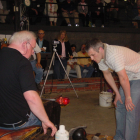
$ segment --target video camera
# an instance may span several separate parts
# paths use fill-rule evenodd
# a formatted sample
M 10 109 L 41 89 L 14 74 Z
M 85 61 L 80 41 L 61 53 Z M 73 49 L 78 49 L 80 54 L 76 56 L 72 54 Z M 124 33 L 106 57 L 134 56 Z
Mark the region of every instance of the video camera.
M 55 40 L 51 43 L 54 45 L 60 44 L 60 42 L 59 41 L 55 41 Z

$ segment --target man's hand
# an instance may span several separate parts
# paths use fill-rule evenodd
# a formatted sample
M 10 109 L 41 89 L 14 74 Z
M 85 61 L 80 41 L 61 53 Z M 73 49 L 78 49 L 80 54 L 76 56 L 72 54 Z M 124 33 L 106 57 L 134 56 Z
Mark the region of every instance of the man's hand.
M 45 52 L 46 50 L 44 48 L 40 48 L 42 49 L 40 50 Z
M 101 14 L 100 13 L 100 11 L 96 11 L 97 15 Z
M 82 64 L 79 65 L 82 67 L 84 67 L 84 65 Z
M 72 12 L 74 11 L 70 11 L 70 14 L 74 13 Z
M 120 94 L 116 94 L 114 102 L 115 107 L 117 107 L 117 101 L 120 101 L 121 105 L 122 104 L 124 103 L 122 102 Z
M 36 67 L 38 68 L 42 68 L 41 64 L 40 63 L 36 63 Z
M 86 13 L 82 13 L 85 17 L 86 17 Z
M 37 16 L 38 15 L 38 11 L 36 9 L 32 8 L 33 12 L 34 10 Z
M 131 94 L 130 84 L 129 79 L 126 73 L 126 70 L 124 69 L 120 70 L 122 71 L 117 72 L 119 79 L 121 87 L 122 86 L 125 96 L 125 106 L 127 111 L 132 111 L 134 108 L 134 104 L 132 103 Z
M 87 64 L 87 67 L 91 66 L 89 65 L 91 64 Z
M 135 106 L 132 101 L 131 97 L 129 96 L 130 97 L 126 97 L 125 102 L 125 106 L 127 111 L 132 111 L 133 110 Z
M 74 65 L 71 65 L 71 68 L 74 69 Z
M 47 132 L 48 127 L 49 128 L 53 129 L 52 130 L 51 136 L 55 136 L 53 135 L 55 134 L 57 130 L 53 123 L 49 121 L 50 122 L 44 123 L 46 122 L 42 122 L 42 125 L 44 132 L 45 135 Z
M 62 11 L 68 13 L 70 13 L 68 11 L 63 9 L 62 7 L 61 9 Z

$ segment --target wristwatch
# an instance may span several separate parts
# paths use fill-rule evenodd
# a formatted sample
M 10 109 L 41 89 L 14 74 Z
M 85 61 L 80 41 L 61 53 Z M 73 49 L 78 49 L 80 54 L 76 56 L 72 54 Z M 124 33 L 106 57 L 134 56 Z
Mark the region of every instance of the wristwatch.
M 29 7 L 31 3 L 31 1 L 29 0 L 24 0 L 24 2 L 25 6 Z

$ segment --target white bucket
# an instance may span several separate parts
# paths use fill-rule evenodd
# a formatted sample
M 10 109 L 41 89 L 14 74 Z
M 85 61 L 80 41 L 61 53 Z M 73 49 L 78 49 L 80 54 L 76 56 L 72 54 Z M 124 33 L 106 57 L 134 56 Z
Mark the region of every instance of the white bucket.
M 112 104 L 112 99 L 113 101 L 112 95 L 113 97 L 112 93 L 108 92 L 104 92 L 104 91 L 100 93 L 99 96 L 99 105 L 103 107 L 110 107 Z

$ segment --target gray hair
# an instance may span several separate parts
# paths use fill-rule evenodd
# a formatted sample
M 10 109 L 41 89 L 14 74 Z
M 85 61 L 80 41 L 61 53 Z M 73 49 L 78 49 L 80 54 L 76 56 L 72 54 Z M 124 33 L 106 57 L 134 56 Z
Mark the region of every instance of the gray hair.
M 87 53 L 89 50 L 90 49 L 92 48 L 93 49 L 97 52 L 99 52 L 99 48 L 102 47 L 104 50 L 104 46 L 102 42 L 100 42 L 102 41 L 96 38 L 94 38 L 90 40 L 87 42 L 86 49 Z
M 9 45 L 10 44 L 14 42 L 16 42 L 23 43 L 25 41 L 29 41 L 33 39 L 36 39 L 36 37 L 35 33 L 34 33 L 30 31 L 18 31 L 20 32 L 15 32 L 11 37 L 9 41 Z

